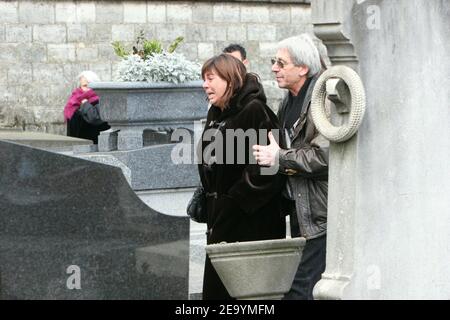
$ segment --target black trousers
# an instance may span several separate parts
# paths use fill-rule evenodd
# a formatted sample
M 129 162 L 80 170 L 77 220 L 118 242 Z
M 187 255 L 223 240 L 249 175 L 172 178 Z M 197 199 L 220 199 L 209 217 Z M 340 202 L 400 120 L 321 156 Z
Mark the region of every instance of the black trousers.
M 105 122 L 98 126 L 91 125 L 85 121 L 81 115 L 81 113 L 77 110 L 73 115 L 71 119 L 67 123 L 67 136 L 92 140 L 94 144 L 98 144 L 98 136 L 100 132 L 106 130 L 111 127 Z
M 325 270 L 326 256 L 326 234 L 317 238 L 307 240 L 303 252 L 300 264 L 299 265 L 291 288 L 289 292 L 285 294 L 283 300 L 313 300 L 313 289 L 315 285 L 320 279 L 322 274 Z M 299 237 L 300 235 L 296 214 L 291 215 L 291 231 L 292 237 Z

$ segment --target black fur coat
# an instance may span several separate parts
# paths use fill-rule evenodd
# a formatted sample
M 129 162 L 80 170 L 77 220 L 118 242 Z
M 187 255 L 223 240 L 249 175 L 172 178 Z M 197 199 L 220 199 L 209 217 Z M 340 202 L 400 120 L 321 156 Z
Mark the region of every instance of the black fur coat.
M 281 191 L 285 183 L 284 177 L 278 174 L 268 175 L 261 174 L 261 168 L 254 159 L 252 153 L 252 143 L 238 143 L 237 138 L 231 134 L 236 133 L 238 129 L 251 133 L 250 128 L 266 136 L 266 141 L 258 138 L 254 143 L 263 144 L 268 143 L 267 134 L 271 129 L 279 129 L 277 117 L 266 104 L 266 99 L 263 89 L 256 76 L 252 74 L 247 74 L 243 88 L 232 98 L 228 107 L 222 111 L 219 107 L 212 106 L 208 113 L 206 124 L 198 152 L 203 162 L 199 165 L 199 171 L 202 184 L 207 194 L 208 229 L 207 236 L 207 244 L 211 243 L 261 240 L 281 238 L 285 237 L 285 219 L 280 213 Z M 230 298 L 207 256 L 206 260 L 203 290 L 203 299 L 226 299 Z M 219 151 L 219 140 L 223 140 L 222 157 Z M 216 162 L 210 160 L 208 155 L 212 155 Z

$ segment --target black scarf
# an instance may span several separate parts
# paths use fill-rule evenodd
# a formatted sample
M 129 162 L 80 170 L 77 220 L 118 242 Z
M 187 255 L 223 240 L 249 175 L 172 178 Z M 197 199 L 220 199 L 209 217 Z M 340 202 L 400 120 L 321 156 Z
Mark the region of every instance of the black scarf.
M 290 130 L 294 126 L 295 122 L 299 119 L 302 112 L 303 105 L 304 101 L 309 85 L 311 81 L 312 77 L 306 79 L 304 84 L 300 90 L 297 96 L 294 96 L 289 92 L 288 102 L 287 103 L 283 128 Z

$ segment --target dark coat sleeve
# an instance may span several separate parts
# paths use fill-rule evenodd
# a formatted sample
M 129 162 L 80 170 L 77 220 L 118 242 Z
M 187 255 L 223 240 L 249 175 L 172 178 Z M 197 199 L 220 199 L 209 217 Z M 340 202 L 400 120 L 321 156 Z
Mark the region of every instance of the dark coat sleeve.
M 319 133 L 312 120 L 310 114 L 308 114 L 307 128 L 306 133 L 306 140 L 303 146 L 295 149 L 295 142 L 292 148 L 288 149 L 280 149 L 278 156 L 280 168 L 280 172 L 285 174 L 302 176 L 309 178 L 324 176 L 328 176 L 328 165 L 329 159 L 328 155 L 329 151 L 329 141 L 324 136 Z
M 270 201 L 273 201 L 274 197 L 279 193 L 284 184 L 285 180 L 283 176 L 275 173 L 270 175 L 262 174 L 262 167 L 257 164 L 252 154 L 252 148 L 246 144 L 246 155 L 248 151 L 251 155 L 253 162 L 246 165 L 239 180 L 234 183 L 228 191 L 227 194 L 245 213 L 249 214 L 256 212 Z M 279 130 L 278 122 L 274 113 L 264 105 L 255 100 L 243 110 L 239 116 L 244 128 L 248 129 L 252 128 L 257 130 L 264 129 L 267 133 L 274 129 Z M 257 143 L 260 144 L 259 137 Z

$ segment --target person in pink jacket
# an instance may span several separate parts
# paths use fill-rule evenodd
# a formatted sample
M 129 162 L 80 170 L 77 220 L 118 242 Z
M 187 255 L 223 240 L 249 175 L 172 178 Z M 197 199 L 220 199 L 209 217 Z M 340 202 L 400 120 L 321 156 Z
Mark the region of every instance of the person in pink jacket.
M 76 89 L 74 89 L 65 106 L 64 111 L 64 118 L 67 125 L 67 136 L 68 136 L 92 140 L 94 144 L 98 144 L 98 136 L 101 131 L 109 129 L 111 127 L 105 122 L 98 126 L 87 123 L 83 118 L 79 111 L 80 105 L 87 102 L 94 105 L 99 103 L 99 98 L 93 89 L 89 88 L 88 85 L 91 82 L 100 81 L 98 76 L 93 71 L 84 71 L 78 75 L 79 85 Z

